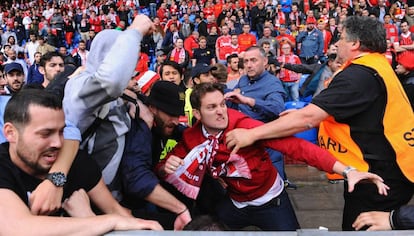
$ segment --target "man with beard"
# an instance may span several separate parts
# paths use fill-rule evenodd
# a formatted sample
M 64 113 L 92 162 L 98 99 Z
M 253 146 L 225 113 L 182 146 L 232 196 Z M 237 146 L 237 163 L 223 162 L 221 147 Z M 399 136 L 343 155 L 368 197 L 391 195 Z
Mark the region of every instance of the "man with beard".
M 77 234 L 100 235 L 113 230 L 128 230 L 151 229 L 158 230 L 162 229 L 157 222 L 138 219 L 133 218 L 127 209 L 121 207 L 105 187 L 100 171 L 92 159 L 85 155 L 80 155 L 75 160 L 67 177 L 61 172 L 50 172 L 51 167 L 56 161 L 63 144 L 63 129 L 65 125 L 61 101 L 54 95 L 46 91 L 35 89 L 24 89 L 10 99 L 5 111 L 3 131 L 8 141 L 0 145 L 0 197 L 1 201 L 8 204 L 2 204 L 1 209 L 0 220 L 3 224 L 0 230 L 0 234 L 11 235 L 43 234 L 47 232 L 51 234 Z M 38 184 L 44 181 L 49 181 L 63 188 L 63 211 L 51 216 L 37 216 L 30 212 L 29 197 Z M 96 216 L 90 207 L 89 198 L 103 212 L 107 215 Z M 70 214 L 71 218 L 61 218 L 61 214 Z M 15 224 L 22 220 L 26 223 L 22 225 Z
M 167 152 L 171 150 L 180 138 L 181 134 L 178 129 L 179 121 L 179 116 L 184 114 L 184 92 L 177 84 L 167 81 L 158 81 L 153 86 L 147 101 L 148 108 L 153 117 L 153 121 L 152 126 L 140 119 L 135 119 L 131 124 L 131 128 L 126 138 L 125 150 L 120 167 L 121 176 L 124 186 L 124 195 L 123 202 L 125 206 L 131 209 L 133 214 L 138 217 L 156 219 L 167 229 L 177 229 L 177 226 L 186 224 L 191 221 L 191 216 L 186 205 L 181 202 L 161 185 L 160 181 L 153 171 L 153 169 L 160 159 L 164 158 Z M 154 205 L 167 210 L 163 211 L 162 209 L 156 210 Z
M 7 84 L 5 87 L 7 94 L 13 95 L 18 92 L 20 91 L 23 86 L 24 82 L 24 73 L 23 68 L 19 63 L 15 62 L 11 62 L 11 63 L 6 64 L 4 68 L 4 77 L 7 82 Z
M 5 50 L 7 57 L 7 61 L 4 63 L 6 64 L 15 62 L 21 65 L 24 73 L 24 81 L 27 81 L 28 69 L 26 62 L 24 60 L 20 59 L 17 57 L 17 53 L 16 49 L 12 48 Z
M 62 55 L 57 52 L 49 52 L 47 53 L 41 57 L 40 62 L 39 71 L 42 75 L 43 73 L 44 80 L 42 84 L 42 86 L 46 88 L 49 84 L 55 77 L 56 75 L 64 70 L 64 61 Z
M 308 17 L 307 21 L 306 19 L 307 30 L 300 32 L 296 39 L 297 43 L 301 44 L 299 57 L 300 57 L 302 64 L 312 64 L 317 63 L 319 59 L 323 56 L 324 42 L 323 36 L 321 32 L 315 27 L 316 23 L 316 19 L 313 17 Z

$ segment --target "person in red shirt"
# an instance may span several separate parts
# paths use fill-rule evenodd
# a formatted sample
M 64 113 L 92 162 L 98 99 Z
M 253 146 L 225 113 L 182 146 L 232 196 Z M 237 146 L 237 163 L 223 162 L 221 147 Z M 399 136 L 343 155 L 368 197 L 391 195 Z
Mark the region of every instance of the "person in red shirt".
M 292 64 L 301 64 L 300 58 L 297 55 L 293 54 L 291 45 L 289 43 L 285 43 L 281 45 L 281 54 L 282 55 L 277 58 L 280 63 L 282 63 L 281 69 L 279 75 L 280 80 L 281 80 L 289 98 L 289 100 L 295 101 L 295 102 L 299 101 L 299 82 L 301 75 L 302 74 L 298 73 L 283 68 L 283 65 L 287 63 Z
M 203 7 L 203 11 L 205 18 L 206 18 L 211 15 L 214 15 L 214 8 L 213 4 L 210 3 L 212 2 L 206 2 L 204 8 Z
M 246 24 L 244 24 L 242 28 L 243 32 L 243 33 L 239 35 L 238 41 L 240 49 L 241 53 L 242 52 L 246 51 L 246 49 L 252 46 L 255 46 L 257 41 L 256 36 L 250 33 L 250 26 L 247 22 Z
M 166 32 L 169 28 L 171 24 L 175 23 L 177 27 L 178 31 L 179 29 L 180 31 L 181 23 L 178 19 L 178 17 L 177 13 L 171 13 L 171 19 L 168 20 L 164 28 L 164 32 Z
M 222 35 L 217 38 L 215 46 L 215 51 L 218 62 L 222 64 L 226 64 L 226 55 L 227 51 L 226 48 L 231 46 L 231 37 L 229 34 L 229 29 L 227 25 L 223 25 L 221 28 L 221 33 Z
M 317 28 L 322 32 L 324 43 L 324 47 L 323 52 L 326 56 L 328 48 L 330 43 L 332 39 L 332 35 L 330 31 L 328 30 L 327 29 L 327 24 L 323 19 L 319 19 L 317 22 Z
M 184 40 L 184 46 L 185 50 L 189 53 L 190 58 L 194 57 L 193 56 L 193 50 L 197 48 L 199 48 L 198 40 L 199 38 L 199 33 L 197 31 L 193 31 L 191 35 Z
M 396 25 L 391 22 L 391 16 L 390 14 L 386 14 L 384 17 L 384 27 L 386 30 L 386 39 L 391 41 L 392 43 L 397 42 L 398 42 L 398 29 Z
M 101 20 L 97 16 L 95 11 L 90 11 L 90 15 L 89 22 L 91 27 L 95 32 L 96 33 L 100 32 L 101 30 L 102 32 L 102 25 Z
M 167 20 L 168 16 L 168 11 L 166 3 L 162 2 L 158 10 L 157 11 L 157 15 L 161 22 L 164 22 L 162 21 Z

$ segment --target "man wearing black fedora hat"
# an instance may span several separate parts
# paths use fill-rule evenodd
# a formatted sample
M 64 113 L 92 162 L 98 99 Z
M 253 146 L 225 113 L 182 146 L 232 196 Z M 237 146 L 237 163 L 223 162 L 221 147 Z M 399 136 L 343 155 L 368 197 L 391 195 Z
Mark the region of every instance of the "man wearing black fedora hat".
M 187 206 L 164 188 L 153 171 L 154 166 L 166 155 L 166 153 L 174 147 L 176 143 L 181 137 L 179 129 L 179 116 L 184 115 L 184 91 L 177 85 L 168 81 L 158 81 L 153 86 L 147 101 L 148 108 L 153 117 L 152 126 L 140 119 L 133 122 L 130 131 L 127 136 L 124 154 L 120 168 L 122 179 L 124 186 L 124 204 L 131 209 L 135 216 L 156 219 L 167 229 L 182 229 L 191 219 Z M 169 211 L 154 210 L 153 204 Z M 153 210 L 148 210 L 151 205 Z

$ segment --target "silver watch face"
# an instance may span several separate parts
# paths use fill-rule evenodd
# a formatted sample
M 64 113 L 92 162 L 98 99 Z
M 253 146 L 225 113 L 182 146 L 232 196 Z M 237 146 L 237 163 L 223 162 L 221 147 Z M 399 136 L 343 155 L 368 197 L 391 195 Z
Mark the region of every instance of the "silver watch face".
M 64 185 L 66 182 L 66 177 L 64 173 L 62 172 L 55 172 L 48 174 L 47 179 L 51 181 L 55 186 L 60 187 L 64 186 Z

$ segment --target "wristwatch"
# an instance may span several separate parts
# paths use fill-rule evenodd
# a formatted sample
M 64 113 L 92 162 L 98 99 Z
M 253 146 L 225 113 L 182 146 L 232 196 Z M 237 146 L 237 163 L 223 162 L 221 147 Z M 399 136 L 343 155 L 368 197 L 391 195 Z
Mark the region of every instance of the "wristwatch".
M 347 176 L 350 171 L 356 170 L 357 169 L 351 166 L 347 166 L 349 167 L 346 167 L 342 173 L 342 174 L 344 178 L 344 180 L 348 180 Z
M 55 186 L 59 187 L 63 187 L 67 180 L 66 175 L 62 172 L 52 172 L 47 175 L 46 179 L 52 182 Z

